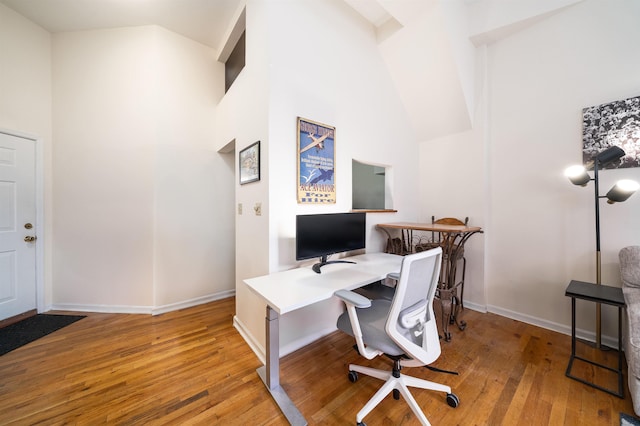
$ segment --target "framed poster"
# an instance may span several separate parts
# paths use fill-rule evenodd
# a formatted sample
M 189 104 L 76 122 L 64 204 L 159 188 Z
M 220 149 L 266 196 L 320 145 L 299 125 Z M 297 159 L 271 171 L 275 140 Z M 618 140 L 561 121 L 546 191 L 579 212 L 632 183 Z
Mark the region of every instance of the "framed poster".
M 309 120 L 298 117 L 297 122 L 297 200 L 299 204 L 329 204 L 336 203 L 335 164 L 335 128 Z
M 586 164 L 593 160 L 598 153 L 614 145 L 623 149 L 626 155 L 620 159 L 603 166 L 608 169 L 617 168 L 640 167 L 640 97 L 635 97 L 590 107 L 583 109 L 583 162 Z
M 261 180 L 260 179 L 260 141 L 257 141 L 239 152 L 239 165 L 240 185 L 244 184 Z

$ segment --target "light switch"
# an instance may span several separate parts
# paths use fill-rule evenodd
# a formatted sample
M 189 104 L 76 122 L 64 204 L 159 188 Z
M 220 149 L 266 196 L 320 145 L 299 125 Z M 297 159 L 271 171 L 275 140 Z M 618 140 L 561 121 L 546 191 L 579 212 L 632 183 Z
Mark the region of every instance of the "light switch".
M 261 216 L 261 203 L 256 203 L 254 207 L 254 209 L 256 216 Z
M 237 209 L 238 215 L 242 215 L 242 203 L 238 203 Z

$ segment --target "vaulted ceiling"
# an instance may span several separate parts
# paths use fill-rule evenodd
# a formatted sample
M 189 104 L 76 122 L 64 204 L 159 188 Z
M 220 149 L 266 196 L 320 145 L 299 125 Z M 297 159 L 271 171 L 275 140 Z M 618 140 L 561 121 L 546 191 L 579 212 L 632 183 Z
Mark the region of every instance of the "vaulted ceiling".
M 372 25 L 377 35 L 380 51 L 409 116 L 419 142 L 469 130 L 473 126 L 478 86 L 476 68 L 478 47 L 495 42 L 583 0 L 343 0 Z M 4 4 L 53 33 L 58 32 L 156 24 L 218 50 L 222 51 L 232 23 L 243 4 L 244 0 L 0 0 Z

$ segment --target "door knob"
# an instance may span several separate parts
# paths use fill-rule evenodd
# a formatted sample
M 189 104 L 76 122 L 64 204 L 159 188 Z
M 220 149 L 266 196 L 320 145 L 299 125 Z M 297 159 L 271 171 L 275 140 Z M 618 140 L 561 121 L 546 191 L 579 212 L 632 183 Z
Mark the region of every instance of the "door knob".
M 24 239 L 25 242 L 33 242 L 38 238 L 35 236 L 25 236 Z

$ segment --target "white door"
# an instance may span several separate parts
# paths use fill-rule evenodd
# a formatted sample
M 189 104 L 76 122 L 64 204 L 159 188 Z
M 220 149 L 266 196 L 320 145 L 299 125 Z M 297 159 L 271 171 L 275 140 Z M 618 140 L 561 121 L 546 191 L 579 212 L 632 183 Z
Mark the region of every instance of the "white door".
M 36 308 L 36 250 L 35 239 L 30 239 L 36 236 L 35 175 L 35 141 L 0 132 L 0 320 L 14 316 Z

